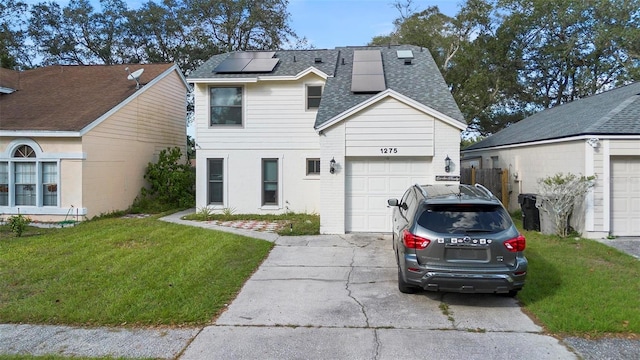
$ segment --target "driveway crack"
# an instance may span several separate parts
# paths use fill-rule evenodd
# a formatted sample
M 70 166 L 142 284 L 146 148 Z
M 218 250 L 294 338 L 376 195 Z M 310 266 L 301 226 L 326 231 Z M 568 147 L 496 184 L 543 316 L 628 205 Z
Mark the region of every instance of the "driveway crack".
M 371 327 L 366 309 L 363 303 L 354 296 L 350 287 L 351 283 L 352 274 L 355 268 L 355 260 L 356 250 L 355 247 L 352 251 L 352 255 L 349 272 L 347 276 L 347 280 L 345 286 L 348 295 L 353 301 L 359 305 L 362 313 L 365 319 L 366 324 L 365 328 L 371 328 Z M 377 359 L 379 354 L 379 349 L 381 345 L 379 340 L 378 335 L 377 329 L 373 329 L 374 338 L 373 338 L 375 346 L 374 351 L 374 359 Z

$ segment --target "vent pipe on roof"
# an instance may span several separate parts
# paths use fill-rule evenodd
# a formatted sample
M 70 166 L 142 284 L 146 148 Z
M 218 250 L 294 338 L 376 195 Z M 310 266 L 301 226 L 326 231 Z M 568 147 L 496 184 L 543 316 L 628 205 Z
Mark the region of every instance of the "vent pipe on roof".
M 345 65 L 345 60 L 343 57 L 341 60 L 342 65 Z
M 294 54 L 293 58 L 293 62 L 298 62 L 296 61 L 296 57 Z
M 316 57 L 314 60 L 315 63 L 322 63 L 322 58 L 320 57 Z

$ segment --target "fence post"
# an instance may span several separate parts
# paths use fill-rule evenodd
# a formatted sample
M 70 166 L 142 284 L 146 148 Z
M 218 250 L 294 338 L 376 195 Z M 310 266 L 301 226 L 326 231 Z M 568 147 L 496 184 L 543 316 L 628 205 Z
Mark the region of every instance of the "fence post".
M 509 200 L 510 196 L 508 188 L 509 178 L 509 174 L 508 170 L 504 169 L 501 173 L 501 177 L 502 201 L 504 207 L 508 209 L 509 207 Z
M 476 169 L 477 168 L 473 167 L 471 169 L 471 179 L 470 183 L 471 185 L 475 185 L 476 183 Z

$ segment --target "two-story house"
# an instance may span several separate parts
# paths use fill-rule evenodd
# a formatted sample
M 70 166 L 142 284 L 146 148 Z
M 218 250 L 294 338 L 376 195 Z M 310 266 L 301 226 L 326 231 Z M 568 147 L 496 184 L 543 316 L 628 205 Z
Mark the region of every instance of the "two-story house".
M 195 131 L 197 150 L 196 206 L 239 213 L 272 213 L 295 212 L 320 213 L 321 233 L 370 232 L 391 232 L 390 211 L 385 203 L 388 198 L 399 198 L 409 185 L 416 183 L 459 182 L 459 133 L 467 127 L 464 119 L 428 50 L 420 47 L 403 45 L 384 47 L 346 47 L 327 50 L 287 50 L 226 53 L 214 56 L 190 74 L 188 81 L 195 86 Z
M 157 161 L 159 152 L 168 147 L 186 148 L 186 95 L 189 87 L 179 68 L 174 64 L 135 64 L 131 65 L 51 66 L 22 71 L 0 69 L 0 218 L 18 214 L 26 215 L 35 220 L 45 222 L 80 220 L 119 210 L 127 210 L 146 183 L 144 176 L 148 163 Z

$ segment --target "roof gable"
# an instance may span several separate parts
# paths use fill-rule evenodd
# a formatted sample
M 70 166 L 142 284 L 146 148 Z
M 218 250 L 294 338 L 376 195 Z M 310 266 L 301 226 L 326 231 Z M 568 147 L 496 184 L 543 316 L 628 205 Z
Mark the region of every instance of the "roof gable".
M 223 73 L 215 72 L 216 67 L 229 58 L 230 54 L 215 55 L 188 76 L 188 81 L 196 83 L 218 83 L 277 80 L 290 80 L 299 79 L 303 73 L 308 74 L 310 68 L 316 69 L 315 74 L 325 74 L 326 82 L 314 125 L 316 129 L 325 128 L 327 123 L 333 123 L 344 113 L 360 107 L 380 94 L 379 92 L 352 92 L 352 82 L 354 54 L 359 51 L 375 50 L 381 53 L 385 87 L 384 91 L 392 90 L 394 94 L 400 94 L 405 98 L 415 102 L 423 108 L 445 116 L 443 118 L 457 122 L 456 126 L 466 129 L 466 123 L 436 64 L 428 50 L 420 47 L 408 45 L 372 47 L 342 47 L 331 50 L 286 50 L 276 51 L 274 56 L 278 61 L 273 70 L 260 73 Z M 400 56 L 398 51 L 404 54 L 411 50 L 413 56 L 410 60 Z
M 640 81 L 632 84 L 607 91 L 552 108 L 543 110 L 516 123 L 477 143 L 463 150 L 470 150 L 558 139 L 586 135 L 619 135 L 640 134 Z
M 115 65 L 67 66 L 58 65 L 19 72 L 17 91 L 0 97 L 0 113 L 2 117 L 0 124 L 0 130 L 21 131 L 80 131 L 127 99 L 145 90 L 144 85 L 151 83 L 158 77 L 168 74 L 174 69 L 179 72 L 174 64 L 141 64 L 129 65 Z M 145 69 L 138 82 L 144 87 L 136 91 L 136 82 L 128 79 L 127 66 L 133 70 Z

